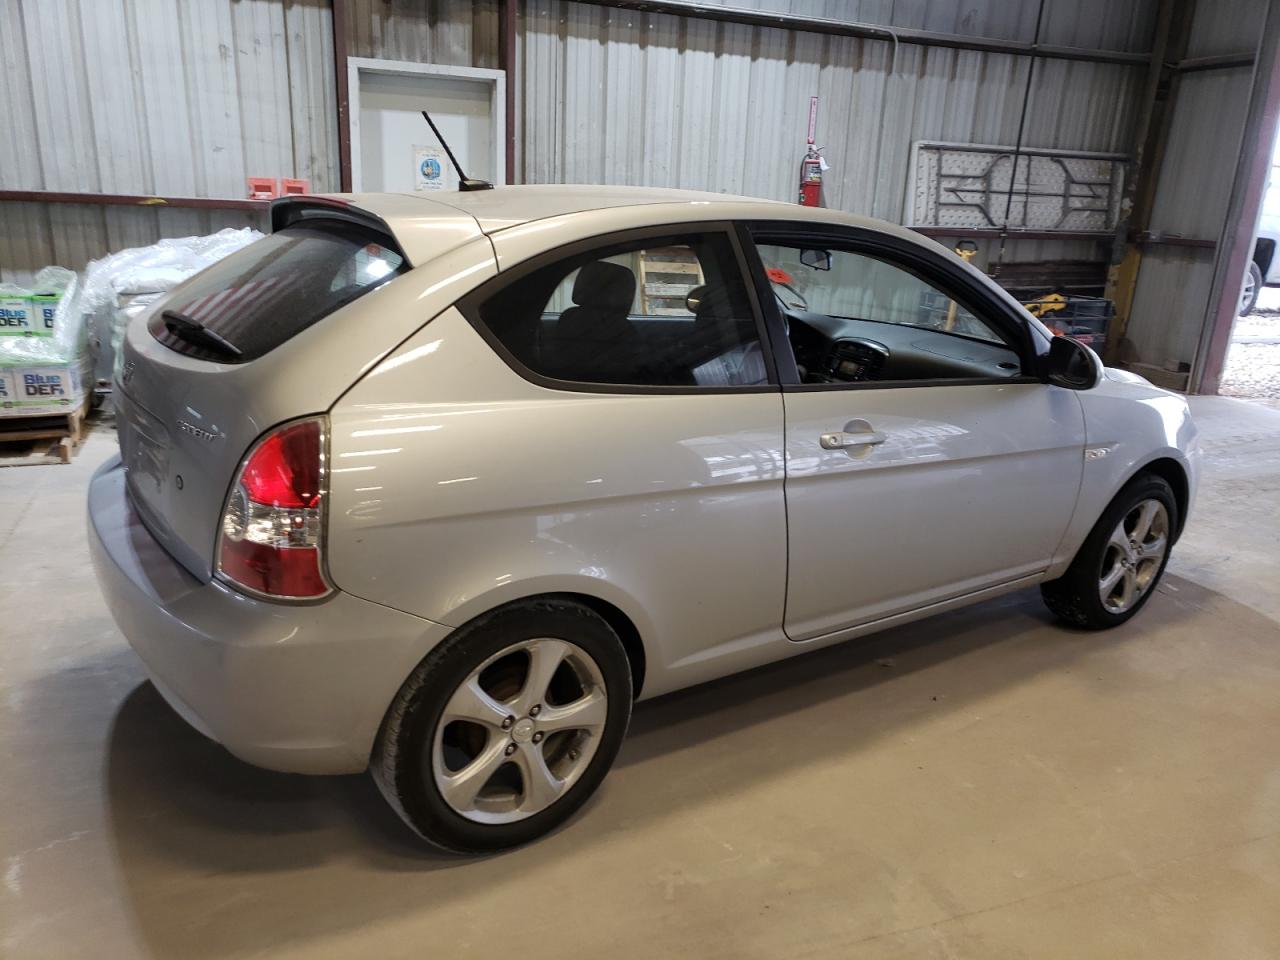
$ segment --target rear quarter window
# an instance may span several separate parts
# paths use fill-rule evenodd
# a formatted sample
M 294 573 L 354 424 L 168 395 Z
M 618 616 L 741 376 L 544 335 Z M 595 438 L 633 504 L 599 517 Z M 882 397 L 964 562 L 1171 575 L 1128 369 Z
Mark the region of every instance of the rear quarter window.
M 664 236 L 648 232 L 632 240 L 604 237 L 574 252 L 552 251 L 496 279 L 462 303 L 463 312 L 516 371 L 528 379 L 562 390 L 602 385 L 642 391 L 650 387 L 670 390 L 753 389 L 767 386 L 769 375 L 745 281 L 726 232 L 716 229 Z
M 349 223 L 313 221 L 275 232 L 206 269 L 173 292 L 161 311 L 153 315 L 148 328 L 157 340 L 178 353 L 215 362 L 235 363 L 251 361 L 278 347 L 319 320 L 407 270 L 409 265 L 388 236 Z

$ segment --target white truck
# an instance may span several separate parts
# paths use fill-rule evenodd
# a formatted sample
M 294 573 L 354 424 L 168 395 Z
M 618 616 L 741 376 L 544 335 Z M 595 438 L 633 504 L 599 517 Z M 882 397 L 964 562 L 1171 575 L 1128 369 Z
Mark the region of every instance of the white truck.
M 1248 267 L 1241 293 L 1239 316 L 1246 316 L 1254 310 L 1263 286 L 1280 286 L 1280 256 L 1276 253 L 1280 245 L 1280 178 L 1277 174 L 1277 166 L 1273 161 L 1272 174 L 1264 200 L 1263 211 L 1255 237 L 1253 255 Z

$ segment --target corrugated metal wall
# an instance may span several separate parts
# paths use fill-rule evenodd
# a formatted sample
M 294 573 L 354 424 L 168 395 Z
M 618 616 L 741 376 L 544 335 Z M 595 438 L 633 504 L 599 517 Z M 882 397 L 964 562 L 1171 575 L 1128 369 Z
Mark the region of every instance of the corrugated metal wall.
M 788 200 L 794 198 L 811 94 L 820 96 L 818 138 L 832 167 L 824 182 L 827 201 L 833 207 L 901 222 L 904 216 L 911 144 L 920 139 L 1008 145 L 1015 143 L 1030 59 L 1017 56 L 891 43 L 543 0 L 524 3 L 521 56 L 519 168 L 528 182 L 595 182 L 676 186 Z M 1024 141 L 1029 146 L 1128 153 L 1143 67 L 1041 59 L 1036 65 Z M 1036 4 L 965 4 L 962 16 L 953 4 L 797 3 L 768 4 L 767 9 L 985 35 L 1029 41 Z M 1152 29 L 1152 3 L 1049 3 L 1044 33 L 1058 43 L 1098 43 L 1113 50 L 1147 50 Z M 1097 244 L 1075 241 L 1021 242 L 1012 245 L 1005 255 L 1014 259 L 1101 258 Z
M 1188 73 L 1179 77 L 1169 135 L 1158 177 L 1150 229 L 1153 233 L 1216 241 L 1221 239 L 1253 81 L 1253 69 L 1247 67 Z M 1200 334 L 1209 306 L 1216 251 L 1212 249 L 1153 245 L 1144 250 L 1123 358 L 1178 372 L 1191 369 Z M 1267 0 L 1217 0 L 1199 5 L 1193 20 L 1187 57 L 1192 58 L 1253 51 L 1257 47 L 1267 8 Z
M 338 142 L 331 3 L 323 0 L 6 0 L 0 3 L 0 90 L 11 147 L 0 167 L 0 188 L 242 198 L 247 175 L 308 178 L 317 192 L 338 190 Z M 76 268 L 110 251 L 154 242 L 157 238 L 211 232 L 225 226 L 265 226 L 264 216 L 226 211 L 6 203 L 0 206 L 0 279 L 24 281 L 39 267 L 55 262 Z M 347 25 L 350 55 L 496 68 L 498 60 L 498 0 L 353 0 Z
M 911 144 L 919 139 L 1010 144 L 1016 139 L 1029 58 L 983 53 L 607 9 L 570 0 L 524 0 L 518 28 L 518 170 L 526 181 L 658 184 L 790 199 L 795 190 L 809 95 L 821 96 L 818 136 L 830 159 L 826 198 L 832 206 L 900 221 L 904 215 Z M 0 188 L 242 197 L 247 175 L 305 176 L 317 190 L 337 189 L 337 138 L 331 9 L 328 0 L 8 0 L 0 5 L 0 91 L 12 147 L 0 169 Z M 1152 230 L 1218 239 L 1251 78 L 1246 68 L 1183 76 Z M 0 233 L 0 278 L 21 278 L 50 261 L 76 267 L 113 249 L 255 221 L 244 213 L 4 203 Z M 1130 153 L 1143 67 L 1041 59 L 1036 64 L 1024 141 L 1028 146 Z M 350 0 L 347 26 L 350 55 L 496 68 L 499 0 Z M 722 0 L 734 6 L 1022 42 L 1033 38 L 1037 1 L 996 0 Z M 1130 334 L 1137 357 L 1160 364 L 1189 361 L 1212 279 L 1212 253 L 1167 247 L 1148 249 Z M 1047 0 L 1041 40 L 1052 44 L 1145 53 L 1153 41 L 1156 0 Z M 1200 0 L 1189 57 L 1253 49 L 1266 0 Z M 1005 251 L 1009 260 L 1103 259 L 1106 246 L 1086 241 L 1019 241 Z M 978 263 L 987 264 L 994 245 L 984 242 Z
M 308 178 L 316 191 L 337 189 L 337 135 L 331 15 L 328 0 L 201 0 L 192 3 L 169 0 L 8 0 L 0 5 L 0 103 L 4 103 L 8 146 L 0 172 L 0 188 L 242 198 L 249 175 Z M 50 261 L 80 269 L 86 260 L 126 246 L 261 221 L 250 213 L 7 203 L 0 207 L 0 277 L 19 280 Z
M 911 28 L 961 36 L 1030 42 L 1034 39 L 1037 2 L 1012 3 L 1007 0 L 968 0 L 962 3 L 933 0 L 700 0 L 700 6 L 724 6 L 902 28 Z M 1144 53 L 1150 49 L 1156 6 L 1155 0 L 1116 3 L 1111 0 L 1082 0 L 1067 2 L 1048 0 L 1040 40 L 1046 44 Z
M 47 0 L 19 3 L 0 4 L 0 34 L 6 69 L 0 72 L 0 101 L 6 105 L 8 131 L 22 147 L 0 169 L 0 188 L 209 196 L 243 196 L 246 175 L 305 176 L 321 189 L 332 189 L 337 174 L 331 17 L 327 0 L 210 0 L 176 4 L 171 0 Z
M 529 182 L 580 181 L 659 184 L 789 199 L 794 195 L 810 94 L 821 96 L 818 138 L 834 168 L 827 181 L 828 202 L 839 208 L 896 219 L 902 217 L 910 144 L 919 138 L 1002 144 L 1015 142 L 1029 58 L 936 48 L 884 42 L 609 9 L 576 3 L 535 1 L 525 4 L 521 112 L 524 131 L 521 169 Z M 1027 145 L 1127 153 L 1141 67 L 1042 60 L 1037 65 L 1025 138 Z M 1012 24 L 992 35 L 1018 38 Z M 992 4 L 999 9 L 1016 10 L 1015 4 Z
M 453 0 L 350 0 L 348 30 L 350 56 L 497 69 L 499 65 L 498 29 L 498 0 L 480 0 L 470 3 Z
M 205 235 L 226 227 L 266 229 L 265 218 L 251 213 L 217 210 L 65 204 L 7 203 L 0 204 L 0 281 L 27 284 L 41 267 L 56 263 L 79 271 L 90 261 L 114 251 L 152 244 L 161 238 Z
M 895 219 L 902 218 L 911 142 L 921 138 L 1011 144 L 1016 136 L 1027 58 L 889 43 L 609 10 L 577 3 L 531 0 L 523 5 L 519 47 L 521 152 L 517 165 L 525 180 L 661 184 L 790 199 L 794 191 L 809 94 L 822 97 L 819 131 L 833 165 L 826 197 L 833 206 Z M 247 175 L 300 176 L 322 191 L 337 188 L 337 139 L 330 8 L 326 0 L 212 0 L 174 5 L 170 0 L 20 0 L 0 6 L 0 101 L 12 106 L 11 129 L 22 146 L 0 170 L 0 188 L 242 197 Z M 0 277 L 21 276 L 52 260 L 76 267 L 109 249 L 255 219 L 245 214 L 7 204 L 0 248 Z M 347 25 L 350 55 L 488 67 L 498 64 L 498 0 L 351 0 Z M 1038 64 L 1026 140 L 1028 144 L 1125 152 L 1139 69 L 1123 66 L 1043 61 Z M 1036 4 L 973 0 L 962 5 L 880 0 L 775 0 L 755 6 L 795 13 L 1022 41 L 1032 37 Z M 1043 30 L 1046 42 L 1143 51 L 1150 43 L 1154 0 L 1068 2 L 1050 0 Z M 1008 254 L 1020 259 L 1099 256 L 1094 243 L 1017 243 Z

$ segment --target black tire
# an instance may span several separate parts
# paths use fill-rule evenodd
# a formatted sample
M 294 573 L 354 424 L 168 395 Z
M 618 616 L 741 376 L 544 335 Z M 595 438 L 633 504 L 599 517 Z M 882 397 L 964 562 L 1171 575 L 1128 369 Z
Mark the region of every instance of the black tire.
M 1072 563 L 1061 578 L 1041 584 L 1042 596 L 1049 610 L 1068 624 L 1081 629 L 1100 630 L 1116 627 L 1133 617 L 1155 593 L 1171 553 L 1174 532 L 1178 530 L 1179 518 L 1176 499 L 1169 484 L 1161 477 L 1145 472 L 1137 475 L 1122 489 L 1108 506 L 1083 543 Z M 1158 568 L 1147 589 L 1130 608 L 1120 613 L 1114 613 L 1105 607 L 1099 591 L 1099 582 L 1110 536 L 1122 519 L 1148 498 L 1159 500 L 1165 507 L 1168 517 L 1168 543 Z
M 1263 284 L 1263 278 L 1261 270 L 1256 262 L 1249 261 L 1247 275 L 1244 288 L 1242 289 L 1239 316 L 1246 316 L 1252 313 L 1257 303 Z
M 633 696 L 630 664 L 620 639 L 607 623 L 587 607 L 568 600 L 545 598 L 517 602 L 484 615 L 459 629 L 430 654 L 406 680 L 385 716 L 371 762 L 370 772 L 385 798 L 415 832 L 437 848 L 456 854 L 487 853 L 525 844 L 546 834 L 572 816 L 600 785 L 617 755 L 629 721 Z M 596 662 L 607 695 L 606 718 L 596 751 L 575 783 L 547 808 L 522 820 L 505 823 L 480 823 L 462 816 L 444 800 L 432 774 L 431 759 L 436 729 L 448 700 L 473 670 L 510 645 L 538 638 L 562 639 L 576 645 Z

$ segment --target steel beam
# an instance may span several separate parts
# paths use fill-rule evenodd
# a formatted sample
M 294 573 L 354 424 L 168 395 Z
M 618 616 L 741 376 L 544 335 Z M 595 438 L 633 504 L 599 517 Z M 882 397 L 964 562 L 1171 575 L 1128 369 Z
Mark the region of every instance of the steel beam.
M 1267 182 L 1273 149 L 1280 124 L 1280 3 L 1272 2 L 1267 12 L 1252 80 L 1250 98 L 1229 200 L 1214 267 L 1213 281 L 1189 381 L 1189 392 L 1217 394 L 1239 306 L 1244 274 L 1252 254 L 1255 235 Z
M 1108 362 L 1119 363 L 1133 306 L 1142 254 L 1140 240 L 1151 241 L 1147 230 L 1172 115 L 1172 106 L 1179 76 L 1164 62 L 1171 57 L 1181 57 L 1186 50 L 1190 31 L 1192 7 L 1177 0 L 1161 0 L 1158 12 L 1153 55 L 1148 69 L 1137 123 L 1135 127 L 1131 164 L 1126 177 L 1121 209 L 1126 212 L 1117 225 L 1105 295 L 1115 305 L 1115 314 L 1109 325 L 1106 339 L 1105 356 Z
M 727 6 L 708 6 L 682 0 L 575 0 L 598 6 L 645 13 L 659 13 L 754 26 L 769 27 L 903 43 L 1021 56 L 1142 66 L 1147 66 L 1151 53 L 1092 49 L 991 38 L 974 37 L 853 21 L 847 21 Z
M 500 63 L 498 67 L 506 72 L 505 95 L 505 154 L 506 184 L 513 184 L 517 182 L 515 174 L 516 140 L 516 68 L 517 0 L 502 0 L 499 15 Z
M 0 190 L 0 202 L 20 202 L 135 206 L 147 207 L 237 210 L 267 212 L 270 201 L 241 198 L 220 198 L 111 194 L 84 192 Z
M 331 8 L 337 108 L 340 188 L 343 192 L 349 192 L 352 188 L 350 127 L 349 121 L 348 40 L 348 0 L 332 0 Z

